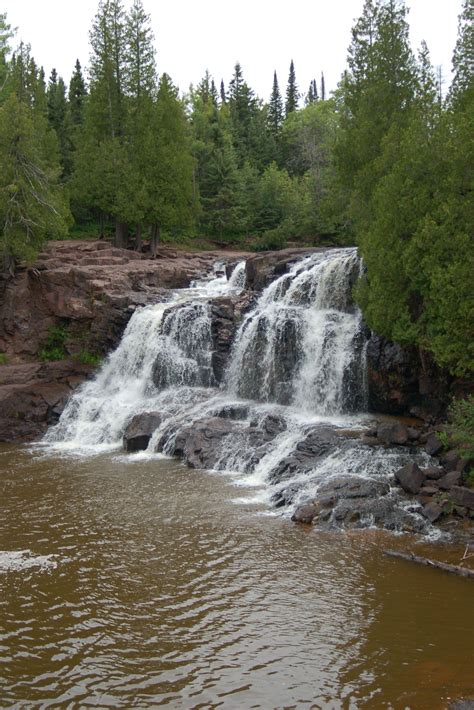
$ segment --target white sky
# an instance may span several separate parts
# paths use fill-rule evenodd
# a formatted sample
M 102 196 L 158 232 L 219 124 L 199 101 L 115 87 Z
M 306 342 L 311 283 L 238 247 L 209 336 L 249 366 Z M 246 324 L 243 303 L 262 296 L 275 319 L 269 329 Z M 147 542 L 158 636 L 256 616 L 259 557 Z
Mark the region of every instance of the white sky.
M 314 76 L 319 83 L 320 72 L 324 71 L 327 90 L 334 89 L 345 67 L 347 48 L 350 42 L 350 30 L 355 19 L 361 14 L 363 0 L 294 0 L 284 3 L 279 0 L 172 0 L 144 0 L 145 10 L 151 14 L 156 41 L 158 72 L 167 72 L 182 91 L 186 91 L 191 81 L 197 84 L 207 67 L 219 86 L 222 77 L 228 85 L 236 60 L 240 61 L 247 81 L 262 99 L 268 100 L 272 85 L 273 71 L 277 70 L 281 91 L 285 90 L 290 61 L 294 59 L 297 81 L 300 91 L 306 92 L 310 81 Z M 30 42 L 35 60 L 44 66 L 47 77 L 54 66 L 68 83 L 76 58 L 86 66 L 89 58 L 88 34 L 99 0 L 3 0 L 1 11 L 6 12 L 9 23 L 18 29 L 16 40 Z M 407 0 L 412 43 L 416 50 L 423 38 L 427 41 L 434 66 L 441 64 L 448 88 L 452 56 L 457 34 L 457 18 L 461 10 L 462 0 Z M 127 7 L 132 3 L 124 0 Z

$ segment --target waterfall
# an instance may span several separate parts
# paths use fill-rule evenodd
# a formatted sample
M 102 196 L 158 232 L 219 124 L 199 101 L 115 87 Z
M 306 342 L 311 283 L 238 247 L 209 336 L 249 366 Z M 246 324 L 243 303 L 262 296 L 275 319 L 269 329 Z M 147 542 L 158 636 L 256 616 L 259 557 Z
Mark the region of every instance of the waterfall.
M 47 432 L 44 441 L 63 449 L 72 450 L 98 451 L 116 448 L 121 441 L 126 423 L 134 414 L 153 410 L 160 403 L 157 399 L 160 391 L 169 387 L 190 386 L 211 387 L 214 383 L 210 367 L 212 341 L 210 330 L 209 299 L 240 291 L 245 262 L 237 264 L 231 279 L 227 280 L 221 264 L 215 264 L 215 274 L 173 294 L 170 301 L 137 309 L 128 323 L 119 346 L 108 358 L 94 379 L 84 384 L 69 400 L 58 424 Z
M 148 449 L 137 456 L 180 455 L 192 466 L 226 472 L 239 485 L 258 490 L 257 499 L 288 509 L 316 495 L 321 485 L 341 476 L 353 476 L 386 495 L 391 472 L 411 459 L 425 464 L 422 454 L 414 456 L 398 450 L 375 451 L 345 433 L 347 427 L 363 427 L 366 420 L 366 333 L 360 313 L 351 296 L 362 265 L 354 248 L 322 250 L 296 261 L 252 302 L 243 291 L 246 279 L 245 261 L 237 264 L 228 278 L 224 264 L 216 264 L 213 273 L 170 295 L 169 301 L 135 310 L 117 349 L 110 355 L 95 378 L 81 387 L 70 399 L 57 425 L 48 431 L 44 444 L 54 451 L 91 454 L 121 448 L 123 432 L 136 414 L 154 412 L 157 427 L 149 440 Z M 387 494 L 375 515 L 384 516 L 387 527 L 396 527 L 399 519 L 412 515 Z M 215 319 L 233 336 L 232 349 L 224 354 L 228 365 L 222 377 L 222 347 Z M 359 507 L 360 520 L 372 521 L 372 507 Z M 215 354 L 221 358 L 220 376 L 215 375 Z M 236 320 L 229 319 L 229 303 L 234 303 Z M 355 515 L 346 505 L 336 515 Z
M 228 373 L 227 385 L 230 391 L 241 397 L 292 405 L 299 409 L 321 414 L 336 414 L 362 410 L 366 407 L 365 376 L 365 341 L 360 313 L 353 304 L 351 292 L 360 268 L 356 249 L 340 249 L 316 254 L 295 264 L 289 273 L 276 280 L 264 291 L 255 310 L 247 315 L 236 338 L 233 357 Z

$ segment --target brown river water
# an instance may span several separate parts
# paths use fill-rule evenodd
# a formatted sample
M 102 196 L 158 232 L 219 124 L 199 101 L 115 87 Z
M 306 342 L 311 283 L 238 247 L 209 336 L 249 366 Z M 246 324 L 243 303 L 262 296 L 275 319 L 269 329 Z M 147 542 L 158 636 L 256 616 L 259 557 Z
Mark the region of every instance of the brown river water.
M 328 534 L 295 525 L 257 505 L 238 501 L 243 492 L 225 475 L 191 470 L 172 460 L 135 461 L 110 454 L 88 459 L 46 458 L 25 448 L 4 447 L 0 451 L 0 706 L 6 708 L 146 708 L 164 706 L 175 708 L 402 708 L 434 710 L 448 707 L 453 700 L 474 697 L 474 625 L 472 581 L 382 555 L 383 548 L 414 549 L 419 554 L 459 561 L 462 550 L 373 531 Z

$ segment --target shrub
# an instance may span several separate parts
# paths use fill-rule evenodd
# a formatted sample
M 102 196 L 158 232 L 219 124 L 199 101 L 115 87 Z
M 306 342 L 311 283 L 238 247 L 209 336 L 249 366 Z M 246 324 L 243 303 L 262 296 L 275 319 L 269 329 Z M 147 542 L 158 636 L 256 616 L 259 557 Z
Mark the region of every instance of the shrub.
M 67 352 L 65 348 L 65 343 L 68 337 L 68 332 L 66 327 L 62 326 L 51 326 L 48 330 L 48 337 L 44 346 L 40 349 L 39 356 L 42 361 L 53 361 L 65 359 L 67 356 Z

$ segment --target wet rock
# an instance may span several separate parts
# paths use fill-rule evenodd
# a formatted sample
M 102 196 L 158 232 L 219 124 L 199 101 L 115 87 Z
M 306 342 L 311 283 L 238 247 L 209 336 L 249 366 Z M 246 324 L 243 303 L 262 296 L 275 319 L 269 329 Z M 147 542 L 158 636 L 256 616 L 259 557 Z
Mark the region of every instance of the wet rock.
M 451 471 L 438 480 L 438 484 L 440 489 L 445 490 L 450 490 L 454 486 L 458 486 L 461 481 L 461 473 L 457 471 Z
M 375 498 L 388 494 L 390 490 L 389 484 L 385 481 L 381 481 L 373 479 L 356 476 L 341 476 L 336 478 L 333 478 L 319 486 L 317 493 L 317 499 L 323 502 L 334 501 L 341 499 L 352 498 L 364 498 L 368 497 Z
M 462 506 L 472 511 L 474 510 L 474 489 L 469 488 L 462 486 L 453 486 L 449 492 L 450 499 L 457 505 Z
M 431 485 L 423 485 L 420 490 L 419 493 L 420 496 L 427 496 L 429 497 L 435 495 L 439 492 L 439 488 L 437 486 Z
M 217 417 L 195 421 L 192 426 L 185 427 L 179 431 L 175 438 L 171 453 L 184 459 L 191 468 L 212 468 L 221 456 L 225 438 L 238 429 L 238 423 L 234 421 Z
M 50 425 L 57 423 L 68 398 L 77 387 L 93 374 L 95 368 L 68 361 L 0 366 L 0 441 L 11 442 L 18 440 L 28 440 L 40 437 Z
M 424 517 L 428 519 L 431 523 L 435 523 L 437 521 L 442 517 L 444 512 L 442 507 L 440 506 L 438 502 L 432 501 L 423 507 L 421 512 Z
M 416 463 L 409 463 L 394 473 L 396 482 L 400 485 L 405 492 L 413 494 L 417 494 L 419 491 L 425 479 L 425 475 Z
M 407 427 L 408 440 L 413 441 L 418 441 L 420 437 L 420 433 L 421 433 L 419 429 L 412 427 Z
M 298 259 L 310 254 L 318 251 L 318 248 L 309 248 L 305 249 L 285 249 L 275 252 L 267 252 L 252 256 L 246 260 L 246 288 L 254 290 L 261 291 L 275 278 L 287 272 L 292 264 Z
M 460 470 L 458 468 L 461 458 L 458 452 L 454 450 L 450 450 L 444 454 L 440 457 L 440 462 L 443 467 L 448 471 Z
M 438 480 L 444 476 L 446 472 L 443 468 L 439 467 L 429 467 L 422 470 L 427 479 Z
M 307 524 L 311 524 L 317 512 L 317 507 L 313 504 L 305 504 L 298 507 L 293 514 L 291 518 L 292 521 L 295 522 Z
M 375 500 L 363 498 L 359 499 L 342 499 L 338 501 L 326 525 L 330 527 L 338 527 L 342 525 L 357 528 L 375 525 L 390 530 L 412 532 L 422 532 L 425 527 L 424 519 L 409 511 L 401 509 L 392 497 L 385 496 Z
M 160 426 L 162 419 L 160 414 L 156 412 L 148 412 L 140 414 L 134 416 L 128 424 L 124 432 L 123 439 L 123 447 L 128 452 L 134 452 L 147 449 L 150 440 L 155 430 Z
M 377 437 L 381 443 L 404 445 L 408 440 L 408 432 L 407 427 L 397 421 L 397 423 L 383 424 L 377 428 Z
M 435 433 L 431 433 L 427 438 L 425 446 L 425 451 L 431 456 L 435 456 L 442 451 L 443 447 L 443 443 L 440 441 Z
M 361 440 L 364 445 L 371 446 L 378 446 L 382 443 L 381 442 L 376 436 L 362 435 Z

